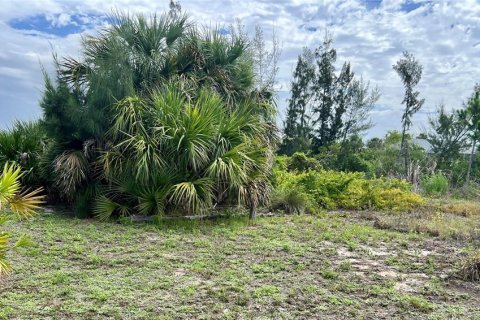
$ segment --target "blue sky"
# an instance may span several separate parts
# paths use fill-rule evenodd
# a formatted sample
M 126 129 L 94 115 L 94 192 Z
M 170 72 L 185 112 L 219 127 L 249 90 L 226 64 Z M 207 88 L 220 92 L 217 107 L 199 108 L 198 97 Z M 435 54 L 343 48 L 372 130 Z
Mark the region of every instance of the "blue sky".
M 351 61 L 354 72 L 378 87 L 382 96 L 372 114 L 372 120 L 376 125 L 366 136 L 382 135 L 388 130 L 400 128 L 403 89 L 401 83 L 392 66 L 404 50 L 412 51 L 424 67 L 424 76 L 419 86 L 422 95 L 426 100 L 424 107 L 415 117 L 413 130 L 420 131 L 425 127 L 427 118 L 441 102 L 448 108 L 458 108 L 471 92 L 475 83 L 480 81 L 480 0 L 271 0 L 219 0 L 215 1 L 191 0 L 180 0 L 182 9 L 190 13 L 193 19 L 208 25 L 227 25 L 239 18 L 249 31 L 253 32 L 255 25 L 262 26 L 268 39 L 274 27 L 282 45 L 282 53 L 278 78 L 280 117 L 284 117 L 285 101 L 288 97 L 291 75 L 298 55 L 304 45 L 314 49 L 320 42 L 327 26 L 334 36 L 339 66 L 346 60 Z M 42 0 L 3 0 L 0 17 L 0 128 L 8 127 L 16 119 L 26 120 L 38 118 L 41 114 L 39 106 L 43 87 L 42 66 L 49 72 L 53 71 L 52 48 L 60 56 L 79 56 L 82 34 L 93 34 L 108 24 L 107 14 L 114 8 L 147 14 L 168 9 L 168 0 L 120 0 L 116 1 L 100 0 Z

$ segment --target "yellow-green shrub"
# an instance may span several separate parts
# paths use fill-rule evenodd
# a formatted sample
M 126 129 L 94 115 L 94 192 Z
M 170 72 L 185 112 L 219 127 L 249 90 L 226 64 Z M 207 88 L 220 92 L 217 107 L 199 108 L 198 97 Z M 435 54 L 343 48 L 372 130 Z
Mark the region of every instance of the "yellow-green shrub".
M 277 166 L 275 170 L 276 198 L 276 203 L 283 203 L 283 207 L 288 207 L 289 201 L 294 202 L 297 207 L 300 199 L 304 199 L 304 207 L 312 204 L 320 208 L 333 209 L 337 208 L 352 209 L 378 209 L 407 210 L 421 205 L 425 202 L 421 196 L 411 191 L 411 185 L 404 180 L 383 178 L 373 179 L 367 179 L 363 173 L 352 173 L 327 170 L 312 170 L 305 172 L 287 171 L 285 166 Z M 291 194 L 296 193 L 294 198 Z

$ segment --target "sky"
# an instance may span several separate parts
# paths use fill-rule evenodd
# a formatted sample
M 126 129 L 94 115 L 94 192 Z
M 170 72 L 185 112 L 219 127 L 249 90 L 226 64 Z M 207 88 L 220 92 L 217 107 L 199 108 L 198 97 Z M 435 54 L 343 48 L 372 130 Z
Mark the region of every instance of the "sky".
M 449 109 L 459 108 L 472 92 L 476 82 L 480 82 L 480 0 L 276 0 L 180 0 L 182 10 L 190 14 L 191 19 L 207 26 L 227 26 L 239 18 L 252 35 L 257 24 L 263 28 L 267 40 L 271 39 L 273 29 L 278 36 L 282 49 L 279 65 L 278 86 L 279 124 L 285 116 L 286 100 L 289 96 L 290 83 L 297 58 L 304 46 L 314 49 L 320 44 L 326 29 L 333 35 L 338 56 L 338 69 L 344 61 L 350 61 L 356 76 L 361 76 L 379 89 L 382 94 L 371 115 L 374 126 L 365 137 L 382 136 L 388 131 L 401 128 L 402 102 L 404 90 L 397 74 L 393 71 L 392 66 L 401 56 L 404 50 L 410 51 L 424 67 L 423 76 L 418 88 L 425 101 L 424 107 L 413 118 L 413 131 L 420 132 L 426 129 L 428 116 L 434 114 L 437 106 L 442 103 Z M 43 88 L 43 70 L 50 74 L 53 70 L 52 51 L 60 57 L 66 56 L 81 57 L 81 37 L 86 34 L 94 34 L 101 28 L 107 26 L 107 16 L 115 9 L 144 14 L 168 10 L 168 0 L 3 0 L 0 15 L 0 128 L 9 128 L 15 120 L 29 120 L 41 117 L 40 101 Z

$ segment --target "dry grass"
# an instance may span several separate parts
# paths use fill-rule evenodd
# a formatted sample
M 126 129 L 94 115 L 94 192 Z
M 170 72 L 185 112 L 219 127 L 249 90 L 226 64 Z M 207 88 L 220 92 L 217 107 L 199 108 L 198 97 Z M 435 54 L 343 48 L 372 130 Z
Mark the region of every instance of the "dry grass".
M 428 234 L 428 235 L 445 239 L 470 240 L 480 240 L 480 204 L 474 201 L 458 200 L 430 200 L 424 207 L 415 212 L 404 212 L 400 213 L 396 212 L 376 213 L 371 216 L 375 221 L 375 227 L 387 230 L 394 230 L 402 232 L 412 232 Z
M 480 216 L 480 203 L 475 201 L 465 200 L 443 199 L 436 199 L 431 201 L 425 205 L 425 211 L 430 212 L 438 212 L 451 214 L 455 215 L 459 215 L 465 217 Z
M 480 281 L 480 251 L 476 251 L 468 257 L 465 260 L 459 269 L 457 273 L 457 276 L 463 280 L 467 281 L 478 282 Z
M 382 229 L 404 232 L 413 232 L 426 234 L 444 239 L 471 240 L 480 240 L 480 216 L 468 218 L 448 213 L 429 213 L 419 212 L 407 214 L 396 214 L 392 215 L 386 214 L 376 214 L 375 227 Z

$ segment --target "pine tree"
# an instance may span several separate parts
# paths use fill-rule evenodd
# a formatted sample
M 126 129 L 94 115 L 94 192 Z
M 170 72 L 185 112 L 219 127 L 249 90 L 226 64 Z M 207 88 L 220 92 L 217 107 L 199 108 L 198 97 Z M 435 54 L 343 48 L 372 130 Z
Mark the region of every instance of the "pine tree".
M 324 40 L 314 53 L 306 49 L 303 54 L 299 57 L 292 82 L 291 93 L 287 110 L 287 118 L 285 124 L 285 137 L 281 152 L 288 154 L 293 150 L 298 151 L 306 146 L 299 141 L 313 140 L 313 151 L 318 152 L 320 147 L 327 146 L 341 139 L 345 140 L 347 136 L 355 135 L 371 127 L 369 120 L 369 113 L 379 97 L 378 89 L 374 89 L 369 94 L 369 83 L 354 80 L 354 74 L 349 62 L 345 62 L 339 74 L 335 74 L 336 51 L 332 46 L 333 40 L 327 31 Z
M 315 50 L 315 55 L 317 67 L 317 74 L 314 83 L 315 104 L 313 109 L 314 121 L 316 128 L 314 143 L 315 147 L 323 146 L 328 144 L 331 135 L 330 128 L 332 114 L 335 101 L 334 97 L 335 93 L 335 86 L 337 78 L 335 74 L 335 64 L 337 56 L 336 50 L 332 47 L 333 41 L 330 35 L 326 32 L 322 45 Z
M 335 141 L 342 136 L 342 130 L 344 126 L 344 116 L 346 112 L 349 108 L 351 104 L 351 93 L 349 89 L 354 76 L 354 74 L 351 70 L 350 62 L 345 62 L 335 84 L 335 106 L 332 121 L 330 127 L 330 133 L 328 141 L 331 142 Z
M 280 152 L 287 154 L 292 154 L 297 151 L 306 151 L 302 149 L 309 148 L 309 140 L 312 135 L 311 121 L 309 111 L 312 94 L 312 83 L 315 73 L 313 62 L 313 55 L 311 51 L 305 48 L 303 53 L 298 59 L 296 67 L 293 74 L 293 80 L 291 86 L 291 97 L 288 102 L 287 113 L 284 130 L 284 138 Z
M 397 61 L 393 68 L 396 71 L 405 87 L 405 95 L 402 104 L 406 104 L 402 118 L 402 130 L 401 153 L 404 157 L 405 165 L 405 173 L 408 179 L 408 174 L 409 162 L 410 162 L 408 142 L 405 138 L 408 131 L 412 123 L 411 117 L 422 107 L 425 99 L 419 99 L 419 92 L 414 90 L 414 89 L 418 84 L 421 79 L 423 68 L 413 55 L 407 51 L 403 51 L 403 57 Z
M 369 129 L 373 126 L 369 116 L 375 104 L 381 96 L 377 87 L 370 90 L 370 83 L 364 81 L 362 77 L 358 80 L 356 79 L 352 80 L 349 90 L 350 104 L 344 115 L 342 131 L 342 141 L 345 141 L 349 137 L 357 135 Z

